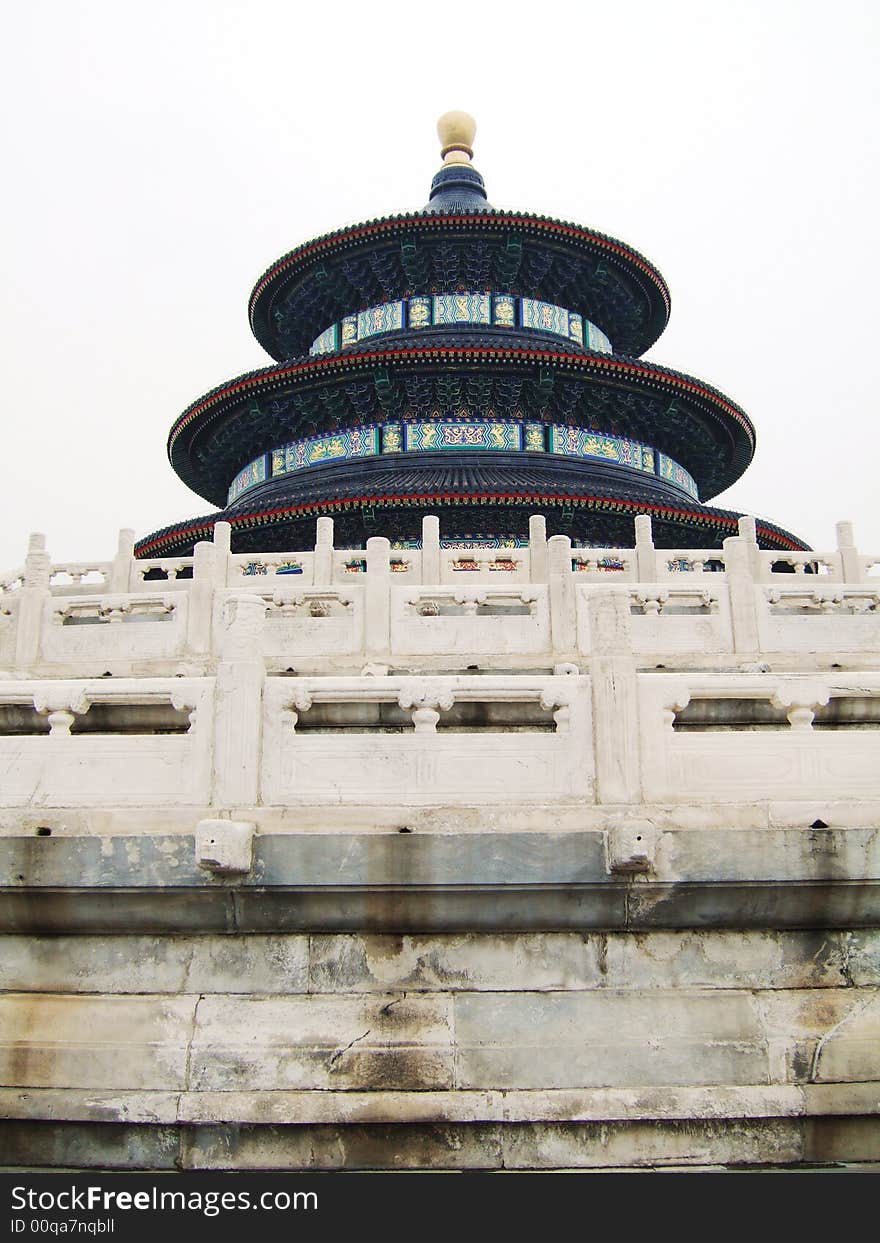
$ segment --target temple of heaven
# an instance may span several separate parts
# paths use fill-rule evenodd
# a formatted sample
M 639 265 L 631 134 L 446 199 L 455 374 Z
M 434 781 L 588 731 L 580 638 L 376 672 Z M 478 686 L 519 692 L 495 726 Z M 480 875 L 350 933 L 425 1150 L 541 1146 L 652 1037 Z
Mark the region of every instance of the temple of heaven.
M 526 542 L 530 514 L 545 513 L 548 533 L 569 535 L 575 545 L 608 547 L 631 544 L 634 516 L 651 515 L 655 543 L 662 547 L 715 547 L 736 531 L 738 514 L 705 503 L 739 479 L 754 455 L 755 431 L 743 409 L 703 381 L 641 359 L 669 322 L 670 301 L 666 282 L 654 266 L 630 246 L 585 227 L 529 213 L 494 209 L 471 159 L 475 124 L 465 113 L 451 112 L 438 122 L 443 161 L 423 209 L 340 229 L 298 247 L 276 261 L 258 281 L 249 300 L 250 325 L 273 363 L 220 385 L 193 403 L 174 421 L 168 440 L 168 456 L 179 477 L 217 510 L 150 533 L 136 547 L 138 557 L 187 555 L 219 519 L 230 523 L 234 551 L 273 551 L 309 546 L 318 516 L 334 517 L 337 547 L 360 548 L 370 535 L 385 535 L 397 547 L 418 546 L 423 515 L 437 514 L 445 543 L 511 547 Z M 757 521 L 757 538 L 764 549 L 805 549 L 805 543 L 768 521 Z

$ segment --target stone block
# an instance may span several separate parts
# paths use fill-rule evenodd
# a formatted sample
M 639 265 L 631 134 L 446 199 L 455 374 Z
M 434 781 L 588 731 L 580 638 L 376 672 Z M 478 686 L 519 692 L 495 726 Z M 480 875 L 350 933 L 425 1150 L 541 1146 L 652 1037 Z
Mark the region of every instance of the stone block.
M 304 936 L 240 936 L 65 936 L 57 937 L 11 936 L 3 939 L 0 954 L 0 989 L 27 992 L 112 993 L 302 993 L 308 990 L 308 938 Z
M 0 1081 L 9 1085 L 43 1087 L 81 1087 L 133 1089 L 182 1089 L 186 1083 L 187 1050 L 197 999 L 193 997 L 74 997 L 11 993 L 0 999 Z
M 605 837 L 606 855 L 606 864 L 609 872 L 627 874 L 647 873 L 653 870 L 655 856 L 656 830 L 650 821 L 636 818 L 611 825 L 606 831 Z
M 378 1089 L 392 1086 L 416 1091 L 452 1086 L 452 1042 L 449 999 L 442 997 L 383 997 L 205 998 L 199 1008 L 190 1064 L 191 1087 L 196 1090 L 217 1091 L 236 1087 L 245 1081 L 252 1090 L 304 1089 Z
M 360 935 L 356 936 L 314 935 L 310 942 L 310 977 L 312 989 L 319 992 L 372 992 L 393 989 L 419 990 L 536 991 L 594 988 L 602 985 L 602 939 L 598 934 L 552 933 L 501 934 L 492 932 L 480 934 L 421 936 Z
M 117 1123 L 58 1123 L 48 1126 L 44 1122 L 6 1121 L 3 1125 L 3 1167 L 21 1167 L 29 1172 L 43 1167 L 70 1170 L 87 1169 L 176 1171 L 179 1163 L 180 1138 L 178 1128 L 173 1126 L 128 1125 Z
M 803 1160 L 816 1163 L 880 1163 L 880 1116 L 869 1117 L 841 1118 L 836 1117 L 809 1119 L 805 1125 L 805 1134 Z
M 435 1124 L 410 1125 L 404 1128 L 392 1125 L 334 1126 L 194 1127 L 183 1136 L 182 1169 L 326 1170 L 415 1169 L 498 1169 L 502 1164 L 499 1128 L 491 1124 L 463 1126 Z
M 456 1064 L 456 1086 L 463 1089 L 553 1089 L 619 1087 L 646 1088 L 661 1085 L 701 1086 L 711 1084 L 742 1085 L 767 1082 L 769 1076 L 767 1046 L 761 1041 L 726 1041 L 714 1039 L 662 1040 L 646 1032 L 642 1039 L 555 1041 L 551 1045 L 536 1043 L 532 1045 L 458 1045 Z
M 802 1151 L 802 1123 L 794 1118 L 729 1122 L 684 1122 L 538 1125 L 508 1128 L 503 1133 L 504 1166 L 508 1169 L 549 1169 L 612 1168 L 725 1165 L 750 1163 L 783 1164 L 799 1161 Z
M 847 934 L 828 932 L 688 928 L 680 931 L 657 931 L 609 934 L 606 941 L 605 976 L 608 987 L 641 989 L 693 987 L 775 989 L 829 987 L 845 985 L 855 954 L 846 941 Z M 880 940 L 880 934 L 866 934 L 866 946 Z
M 767 1047 L 751 1001 L 747 993 L 687 990 L 645 994 L 607 990 L 591 993 L 492 995 L 463 994 L 454 997 L 458 1087 L 467 1088 L 556 1088 L 721 1083 L 728 1084 L 767 1083 L 769 1075 Z
M 252 867 L 255 826 L 253 822 L 212 819 L 204 819 L 197 824 L 195 832 L 195 851 L 197 864 L 207 871 L 223 875 L 248 873 Z

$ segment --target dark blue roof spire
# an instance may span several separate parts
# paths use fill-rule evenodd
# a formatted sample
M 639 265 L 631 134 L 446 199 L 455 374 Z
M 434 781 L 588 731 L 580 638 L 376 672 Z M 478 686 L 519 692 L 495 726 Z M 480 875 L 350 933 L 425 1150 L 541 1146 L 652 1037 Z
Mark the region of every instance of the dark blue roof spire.
M 443 115 L 436 124 L 441 143 L 443 165 L 432 181 L 429 202 L 423 210 L 432 214 L 465 214 L 495 210 L 487 200 L 483 178 L 471 165 L 473 140 L 476 132 L 476 123 L 470 115 L 461 111 L 452 111 Z

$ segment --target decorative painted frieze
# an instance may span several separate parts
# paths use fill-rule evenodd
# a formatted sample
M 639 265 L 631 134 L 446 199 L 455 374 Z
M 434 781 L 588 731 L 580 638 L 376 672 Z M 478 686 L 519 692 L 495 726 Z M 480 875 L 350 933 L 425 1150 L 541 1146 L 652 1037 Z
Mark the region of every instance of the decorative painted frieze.
M 420 294 L 367 308 L 329 326 L 316 337 L 309 348 L 309 354 L 315 356 L 332 353 L 375 336 L 408 328 L 421 329 L 434 326 L 469 325 L 520 328 L 566 338 L 594 352 L 613 353 L 611 341 L 603 331 L 576 311 L 540 300 L 478 291 L 459 291 L 429 295 Z

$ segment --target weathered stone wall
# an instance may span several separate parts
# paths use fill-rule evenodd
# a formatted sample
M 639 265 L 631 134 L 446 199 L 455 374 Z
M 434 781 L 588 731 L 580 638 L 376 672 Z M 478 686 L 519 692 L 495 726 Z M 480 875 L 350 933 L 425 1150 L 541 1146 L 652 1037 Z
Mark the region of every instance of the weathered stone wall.
M 880 1159 L 876 1075 L 880 1012 L 880 941 L 876 932 L 844 933 L 687 930 L 682 932 L 383 935 L 319 935 L 7 937 L 3 943 L 2 1080 L 25 1085 L 2 1092 L 8 1162 L 206 1168 L 237 1166 L 556 1168 L 635 1165 L 858 1161 Z M 7 1043 L 9 1032 L 32 1034 L 15 1048 Z M 120 1133 L 107 1144 L 111 1122 Z

